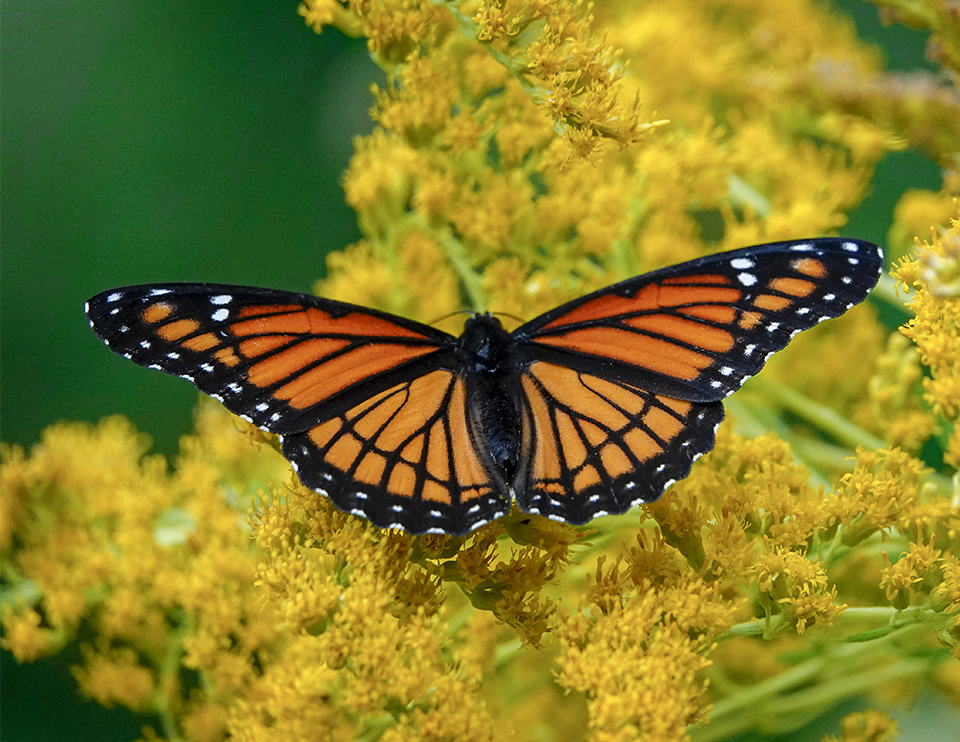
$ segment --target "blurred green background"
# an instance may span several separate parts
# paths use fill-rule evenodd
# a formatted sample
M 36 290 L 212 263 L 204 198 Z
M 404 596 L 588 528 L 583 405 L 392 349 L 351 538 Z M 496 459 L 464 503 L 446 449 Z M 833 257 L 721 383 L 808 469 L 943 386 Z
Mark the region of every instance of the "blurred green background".
M 85 299 L 113 286 L 162 281 L 214 281 L 307 291 L 324 270 L 324 254 L 358 238 L 354 215 L 344 203 L 338 179 L 350 156 L 352 136 L 370 131 L 368 86 L 379 74 L 361 40 L 349 40 L 333 29 L 317 37 L 296 14 L 297 3 L 241 0 L 227 4 L 181 0 L 154 2 L 103 0 L 93 3 L 12 2 L 2 6 L 2 258 L 0 312 L 2 319 L 0 437 L 6 442 L 33 443 L 43 428 L 59 418 L 94 420 L 117 411 L 128 415 L 167 452 L 175 450 L 177 436 L 188 429 L 195 390 L 177 380 L 121 363 L 93 337 L 81 312 Z
M 305 291 L 323 274 L 326 252 L 343 247 L 359 236 L 352 212 L 344 205 L 339 180 L 351 154 L 351 138 L 371 130 L 369 84 L 383 77 L 367 56 L 364 41 L 346 39 L 334 29 L 315 36 L 296 14 L 296 1 L 238 0 L 231 2 L 97 0 L 94 4 L 6 1 L 0 7 L 2 137 L 0 141 L 0 439 L 30 446 L 46 426 L 59 419 L 93 420 L 120 412 L 153 437 L 160 452 L 174 453 L 178 437 L 189 430 L 196 391 L 185 382 L 122 362 L 99 343 L 88 328 L 81 310 L 85 299 L 101 290 L 128 284 L 176 280 L 236 283 Z M 0 732 L 4 741 L 52 739 L 89 740 L 134 739 L 152 719 L 103 708 L 79 698 L 67 668 L 80 657 L 74 649 L 49 660 L 18 667 L 4 651 L 0 671 Z M 938 168 L 915 152 L 891 155 L 882 165 L 868 201 L 853 214 L 846 233 L 883 243 L 892 207 L 904 188 L 939 186 Z M 883 46 L 893 69 L 923 68 L 923 34 L 880 26 L 875 7 L 855 0 L 839 3 L 856 16 L 863 38 Z M 823 728 L 795 739 L 817 739 Z

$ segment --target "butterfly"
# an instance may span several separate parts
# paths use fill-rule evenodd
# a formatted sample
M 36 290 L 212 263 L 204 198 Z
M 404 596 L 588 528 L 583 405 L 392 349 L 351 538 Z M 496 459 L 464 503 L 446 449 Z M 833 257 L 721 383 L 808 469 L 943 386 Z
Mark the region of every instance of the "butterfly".
M 687 261 L 618 283 L 554 308 L 509 333 L 491 314 L 472 315 L 459 337 L 386 312 L 303 294 L 231 285 L 172 283 L 110 289 L 91 298 L 84 307 L 91 327 L 110 349 L 137 364 L 182 377 L 249 422 L 281 437 L 282 451 L 306 486 L 374 525 L 420 533 L 465 534 L 509 512 L 513 498 L 521 510 L 575 525 L 657 499 L 669 485 L 687 476 L 694 461 L 711 448 L 724 413 L 721 403 L 798 332 L 841 314 L 864 299 L 878 281 L 884 258 L 878 246 L 855 239 L 827 238 L 756 246 Z

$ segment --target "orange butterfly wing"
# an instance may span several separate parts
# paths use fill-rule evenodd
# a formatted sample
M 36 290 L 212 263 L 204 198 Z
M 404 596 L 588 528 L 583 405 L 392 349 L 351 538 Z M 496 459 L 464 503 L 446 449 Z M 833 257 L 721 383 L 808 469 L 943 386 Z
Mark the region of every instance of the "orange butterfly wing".
M 521 509 L 578 524 L 604 513 L 622 513 L 634 503 L 654 501 L 671 483 L 686 476 L 696 458 L 714 446 L 716 430 L 724 415 L 720 400 L 735 391 L 798 332 L 843 312 L 863 300 L 878 280 L 883 256 L 875 245 L 854 240 L 824 239 L 797 243 L 777 243 L 708 256 L 616 284 L 552 310 L 514 331 L 521 360 L 525 419 L 520 464 L 512 484 Z
M 659 395 L 617 380 L 606 379 L 547 362 L 536 362 L 522 375 L 526 407 L 521 462 L 513 487 L 520 508 L 570 523 L 584 523 L 600 515 L 622 513 L 635 503 L 654 501 L 671 484 L 687 475 L 694 461 L 713 446 L 716 430 L 724 415 L 721 403 L 700 403 Z
M 454 354 L 456 338 L 429 327 L 378 311 L 304 295 L 248 287 L 190 284 L 161 284 L 115 289 L 92 298 L 85 307 L 93 329 L 111 349 L 138 364 L 185 378 L 245 419 L 282 436 L 283 453 L 295 466 L 304 484 L 329 497 L 339 508 L 362 515 L 381 526 L 398 526 L 413 532 L 463 533 L 508 511 L 507 487 L 485 455 L 474 446 L 468 427 L 464 381 Z
M 306 485 L 328 497 L 342 509 L 367 518 L 380 527 L 400 527 L 411 532 L 462 534 L 510 511 L 510 500 L 503 476 L 496 473 L 484 451 L 475 446 L 467 417 L 466 385 L 463 377 L 449 370 L 437 370 L 399 384 L 356 405 L 308 431 L 283 436 L 283 451 Z
M 776 243 L 717 254 L 673 266 L 616 284 L 552 310 L 516 330 L 513 334 L 524 347 L 525 358 L 549 360 L 621 380 L 657 393 L 695 401 L 716 401 L 734 392 L 746 379 L 758 372 L 772 353 L 783 348 L 795 334 L 829 318 L 836 317 L 863 300 L 876 283 L 882 268 L 882 255 L 876 246 L 862 241 L 829 238 L 798 243 Z

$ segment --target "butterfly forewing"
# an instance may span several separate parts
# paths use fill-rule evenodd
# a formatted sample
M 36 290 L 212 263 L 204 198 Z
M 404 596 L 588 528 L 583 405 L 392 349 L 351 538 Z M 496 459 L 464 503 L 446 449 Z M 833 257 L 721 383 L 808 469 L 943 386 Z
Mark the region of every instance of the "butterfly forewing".
M 538 362 L 531 364 L 522 377 L 526 403 L 524 433 L 521 461 L 514 487 L 520 508 L 572 523 L 583 523 L 602 514 L 622 513 L 636 502 L 655 500 L 669 484 L 687 475 L 694 460 L 714 445 L 716 428 L 724 417 L 721 403 L 703 404 L 666 397 L 614 380 L 609 380 L 550 363 Z
M 655 393 L 698 402 L 718 401 L 738 389 L 745 379 L 757 373 L 771 353 L 784 348 L 794 334 L 829 318 L 838 316 L 865 298 L 879 278 L 883 258 L 876 245 L 850 239 L 823 239 L 792 243 L 778 243 L 718 254 L 673 266 L 617 284 L 552 310 L 514 332 L 525 358 L 546 360 L 628 383 Z
M 424 360 L 447 352 L 456 338 L 426 326 L 360 307 L 300 294 L 237 286 L 189 284 L 164 284 L 121 288 L 99 294 L 86 304 L 91 327 L 111 349 L 136 363 L 185 378 L 238 414 L 272 433 L 300 432 L 353 402 L 358 388 L 364 397 L 377 393 L 417 370 Z

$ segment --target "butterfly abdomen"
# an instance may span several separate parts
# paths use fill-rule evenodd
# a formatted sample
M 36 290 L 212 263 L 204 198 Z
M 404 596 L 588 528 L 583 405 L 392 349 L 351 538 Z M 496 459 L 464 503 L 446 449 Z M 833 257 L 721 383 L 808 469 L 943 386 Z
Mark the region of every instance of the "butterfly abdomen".
M 479 443 L 490 455 L 498 473 L 502 473 L 506 482 L 511 480 L 518 464 L 521 438 L 521 420 L 520 401 L 522 392 L 516 365 L 515 342 L 497 319 L 490 315 L 477 315 L 468 320 L 459 341 L 460 350 L 466 381 L 468 399 L 475 399 L 477 403 L 469 404 L 471 431 Z

